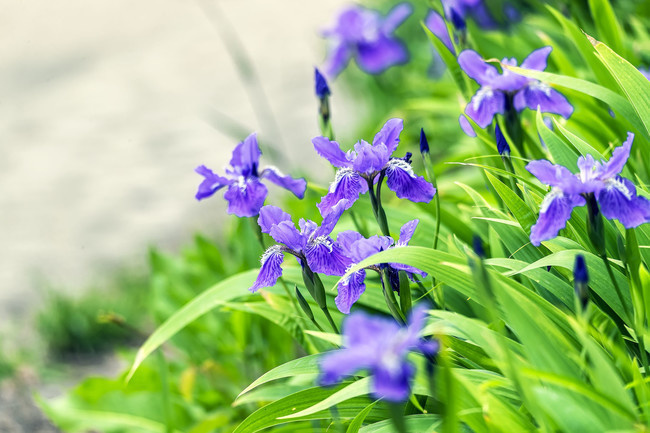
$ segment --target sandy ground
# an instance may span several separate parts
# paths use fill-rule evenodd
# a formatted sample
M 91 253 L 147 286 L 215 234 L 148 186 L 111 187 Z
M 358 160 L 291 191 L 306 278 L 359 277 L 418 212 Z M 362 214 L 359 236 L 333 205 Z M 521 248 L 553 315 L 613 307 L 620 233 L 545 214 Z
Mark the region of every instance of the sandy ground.
M 42 287 L 51 285 L 76 290 L 109 274 L 112 268 L 125 264 L 143 266 L 148 244 L 174 251 L 197 230 L 213 231 L 225 217 L 225 205 L 220 197 L 199 203 L 192 197 L 201 178 L 192 169 L 202 163 L 219 170 L 228 162 L 231 150 L 238 140 L 226 133 L 225 117 L 241 125 L 240 138 L 252 131 L 291 150 L 276 164 L 286 171 L 294 169 L 313 170 L 298 162 L 308 160 L 321 170 L 327 169 L 312 152 L 310 139 L 318 134 L 311 68 L 323 60 L 324 46 L 317 31 L 329 23 L 343 1 L 269 0 L 58 0 L 50 3 L 38 0 L 0 0 L 0 129 L 0 329 L 21 326 L 38 305 Z M 250 55 L 277 121 L 277 128 L 268 120 L 260 120 L 253 107 L 265 111 L 261 98 L 252 100 L 223 41 L 225 16 Z M 336 127 L 345 130 L 354 118 L 340 114 Z

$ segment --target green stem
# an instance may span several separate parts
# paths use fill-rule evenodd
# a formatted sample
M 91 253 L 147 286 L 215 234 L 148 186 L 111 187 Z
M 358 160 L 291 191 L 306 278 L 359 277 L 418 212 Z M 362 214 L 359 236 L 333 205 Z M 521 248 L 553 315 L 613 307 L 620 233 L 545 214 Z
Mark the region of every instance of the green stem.
M 385 300 L 389 310 L 395 319 L 400 325 L 404 325 L 406 322 L 405 317 L 399 307 L 397 301 L 393 292 L 392 287 L 390 287 L 390 280 L 385 268 L 384 270 L 379 271 L 380 276 L 380 280 Z
M 404 413 L 404 404 L 398 403 L 389 402 L 388 405 L 391 416 L 395 429 L 397 433 L 408 433 L 406 426 L 405 418 Z
M 605 265 L 610 278 L 613 284 L 626 316 L 627 316 L 628 320 L 632 320 L 632 316 L 631 316 L 621 290 L 617 282 L 614 274 L 608 259 L 606 255 L 602 253 L 601 258 Z
M 321 308 L 326 317 L 327 318 L 330 325 L 336 334 L 340 334 L 340 333 L 329 311 L 327 307 L 326 306 Z

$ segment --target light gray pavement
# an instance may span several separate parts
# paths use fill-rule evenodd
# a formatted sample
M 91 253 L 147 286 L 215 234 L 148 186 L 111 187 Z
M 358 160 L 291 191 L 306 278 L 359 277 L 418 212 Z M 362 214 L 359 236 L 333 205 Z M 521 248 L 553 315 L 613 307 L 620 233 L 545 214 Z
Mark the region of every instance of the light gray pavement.
M 330 173 L 313 153 L 309 139 L 318 134 L 311 68 L 323 60 L 324 47 L 317 30 L 330 23 L 342 0 L 138 0 L 0 0 L 0 152 L 0 329 L 22 323 L 39 303 L 39 287 L 46 283 L 77 290 L 108 275 L 113 267 L 144 265 L 147 245 L 156 245 L 174 252 L 198 230 L 214 232 L 224 218 L 225 205 L 221 197 L 197 203 L 193 197 L 200 178 L 192 169 L 201 163 L 220 170 L 228 161 L 236 140 L 220 131 L 217 120 L 224 114 L 265 138 L 279 139 L 257 121 L 249 97 L 216 27 L 212 2 L 217 1 L 251 56 L 276 117 L 284 142 L 292 151 L 278 165 L 287 172 L 301 165 L 306 170 L 320 169 L 326 179 Z M 338 97 L 335 102 L 338 130 L 349 130 L 357 114 Z

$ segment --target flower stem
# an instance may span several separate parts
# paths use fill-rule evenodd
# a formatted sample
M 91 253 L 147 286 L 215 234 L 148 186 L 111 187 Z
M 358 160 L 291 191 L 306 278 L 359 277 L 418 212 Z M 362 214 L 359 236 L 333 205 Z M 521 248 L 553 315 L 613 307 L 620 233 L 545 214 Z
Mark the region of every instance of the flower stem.
M 402 403 L 389 402 L 388 405 L 391 416 L 395 429 L 397 433 L 408 433 L 406 426 L 405 418 L 404 413 L 404 404 Z
M 389 310 L 395 319 L 400 325 L 404 325 L 406 322 L 405 317 L 399 307 L 396 299 L 392 289 L 390 286 L 390 279 L 386 268 L 380 271 L 380 280 L 385 300 Z
M 624 312 L 628 319 L 628 320 L 632 320 L 632 317 L 629 311 L 621 290 L 617 282 L 614 274 L 606 254 L 602 253 L 601 257 L 606 267 L 609 276 L 613 284 L 619 299 L 622 305 Z
M 369 178 L 367 180 L 369 192 L 370 197 L 374 215 L 377 222 L 383 235 L 390 236 L 386 215 L 381 204 L 381 187 L 383 180 L 385 176 L 385 171 L 382 171 L 379 178 L 377 187 L 377 191 L 375 195 L 373 179 Z
M 341 334 L 340 333 L 327 307 L 327 306 L 321 308 L 334 332 L 337 334 Z

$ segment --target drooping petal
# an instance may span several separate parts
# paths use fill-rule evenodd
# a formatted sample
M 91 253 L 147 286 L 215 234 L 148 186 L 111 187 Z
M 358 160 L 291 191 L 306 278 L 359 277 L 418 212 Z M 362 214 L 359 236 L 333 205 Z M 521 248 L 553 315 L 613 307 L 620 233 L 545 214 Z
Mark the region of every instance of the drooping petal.
M 236 173 L 245 176 L 243 177 L 253 176 L 257 176 L 257 168 L 259 164 L 259 157 L 261 156 L 261 152 L 259 148 L 255 133 L 252 133 L 242 142 L 237 145 L 233 152 L 230 164 Z
M 383 32 L 388 35 L 394 32 L 396 28 L 404 22 L 413 12 L 413 8 L 410 3 L 403 2 L 397 5 L 390 10 L 387 14 L 382 23 L 381 27 Z
M 613 178 L 620 174 L 630 155 L 631 147 L 634 139 L 634 135 L 632 132 L 628 132 L 626 141 L 620 146 L 614 149 L 610 158 L 606 163 L 602 164 L 602 167 L 599 171 L 598 178 L 602 180 Z
M 264 169 L 259 178 L 267 178 L 272 182 L 292 192 L 297 198 L 303 199 L 307 183 L 304 178 L 294 178 L 288 175 L 284 175 L 280 170 L 275 167 L 271 166 Z
M 338 41 L 332 45 L 328 52 L 327 57 L 322 68 L 323 72 L 328 78 L 332 79 L 339 75 L 342 70 L 346 67 L 350 60 L 352 55 L 352 51 L 344 41 Z
M 266 250 L 261 259 L 261 266 L 260 271 L 256 280 L 252 287 L 248 288 L 253 293 L 261 288 L 266 287 L 271 287 L 275 285 L 278 279 L 282 274 L 282 270 L 281 265 L 284 259 L 283 251 L 282 247 L 278 245 L 274 245 Z
M 415 274 L 418 275 L 423 278 L 426 278 L 428 274 L 425 272 L 419 269 L 412 266 L 399 263 L 390 263 L 390 266 L 398 271 L 401 270 L 406 272 L 408 277 L 413 281 L 413 275 L 411 274 Z
M 377 358 L 380 343 L 390 337 L 398 333 L 401 327 L 393 320 L 382 317 L 377 317 L 369 316 L 362 312 L 358 312 L 346 319 L 343 323 L 343 344 L 345 347 L 366 346 L 368 352 L 373 352 L 372 355 Z
M 372 255 L 389 248 L 393 245 L 394 241 L 390 236 L 381 236 L 375 235 L 367 239 L 363 238 L 350 246 L 350 255 L 355 261 L 359 262 L 371 256 Z
M 606 187 L 601 190 L 597 195 L 597 199 L 603 216 L 609 219 L 618 219 L 626 229 L 633 228 L 650 221 L 650 201 L 643 197 L 637 196 L 635 186 L 627 179 L 620 177 L 606 181 Z
M 559 188 L 566 193 L 575 194 L 586 192 L 583 185 L 578 178 L 565 167 L 560 165 L 556 165 L 547 160 L 533 160 L 525 167 L 530 173 L 537 177 L 539 181 L 550 186 Z
M 217 191 L 233 182 L 232 180 L 215 174 L 210 169 L 203 165 L 195 168 L 195 172 L 201 175 L 205 178 L 201 183 L 195 196 L 198 201 L 211 196 Z
M 491 124 L 495 115 L 498 114 L 503 114 L 505 111 L 505 97 L 504 93 L 486 86 L 482 86 L 472 98 L 470 102 L 465 108 L 465 112 L 479 127 L 484 128 Z
M 338 350 L 324 354 L 320 362 L 320 375 L 318 381 L 320 385 L 327 386 L 336 384 L 346 377 L 354 373 L 359 370 L 368 368 L 372 364 L 375 353 L 368 351 L 365 347 L 359 346 Z
M 533 80 L 516 94 L 513 102 L 516 109 L 519 111 L 526 107 L 532 110 L 536 110 L 539 108 L 543 112 L 559 114 L 565 118 L 569 118 L 573 112 L 573 107 L 562 94 L 557 91 L 546 84 L 535 80 Z
M 362 270 L 355 272 L 348 277 L 341 280 L 338 285 L 338 293 L 335 299 L 338 310 L 345 314 L 349 314 L 352 305 L 358 300 L 365 290 L 365 281 L 366 271 L 362 269 Z
M 351 230 L 346 230 L 338 233 L 337 237 L 337 241 L 341 246 L 346 253 L 346 254 L 350 255 L 350 251 L 354 243 L 362 239 L 365 239 L 361 234 L 355 231 Z M 362 260 L 355 257 L 351 257 L 353 260 L 358 261 Z
M 544 71 L 547 66 L 547 59 L 550 54 L 552 50 L 552 46 L 547 46 L 536 50 L 529 54 L 524 60 L 521 65 L 521 68 L 535 70 L 540 71 Z
M 391 155 L 396 149 L 400 141 L 400 135 L 403 129 L 403 119 L 397 118 L 394 118 L 387 120 L 381 129 L 375 136 L 373 140 L 373 146 L 376 146 L 380 144 L 384 144 L 388 151 L 388 155 Z
M 230 203 L 226 212 L 242 217 L 250 217 L 258 215 L 260 209 L 263 205 L 268 191 L 266 187 L 256 178 L 248 178 L 240 177 L 238 181 L 231 184 L 223 197 Z
M 406 63 L 409 59 L 409 54 L 404 44 L 399 40 L 385 36 L 380 35 L 378 39 L 370 43 L 361 43 L 357 45 L 357 55 L 356 59 L 360 68 L 366 72 L 372 74 L 378 74 L 393 66 Z
M 426 27 L 453 53 L 456 53 L 447 27 L 446 23 L 440 14 L 434 10 L 430 10 L 424 22 Z
M 426 181 L 423 177 L 415 175 L 410 164 L 401 159 L 393 159 L 389 161 L 386 171 L 386 183 L 389 189 L 395 192 L 397 197 L 410 200 L 414 202 L 429 202 L 435 194 L 436 190 L 433 185 Z
M 478 53 L 472 50 L 463 50 L 458 57 L 458 62 L 460 66 L 467 75 L 478 83 L 483 86 L 492 84 L 493 79 L 499 75 L 498 71 L 494 66 L 487 64 Z
M 389 158 L 389 152 L 386 145 L 382 143 L 375 145 L 371 145 L 363 140 L 361 140 L 355 144 L 356 159 L 354 159 L 353 168 L 357 173 L 364 173 L 369 175 L 375 172 L 383 169 L 388 162 Z
M 304 249 L 305 256 L 308 264 L 313 272 L 320 273 L 327 275 L 332 275 L 341 276 L 345 274 L 346 270 L 351 265 L 351 259 L 345 253 L 341 247 L 328 236 L 321 236 L 312 239 L 308 242 Z
M 334 166 L 338 168 L 351 167 L 352 163 L 347 158 L 345 153 L 340 149 L 340 145 L 336 141 L 332 141 L 325 137 L 320 136 L 312 139 L 312 142 L 317 153 L 324 158 Z
M 586 204 L 585 200 L 582 196 L 570 194 L 565 195 L 559 188 L 553 188 L 545 197 L 542 203 L 538 220 L 535 225 L 532 225 L 530 239 L 532 244 L 538 246 L 544 241 L 549 240 L 557 236 L 558 232 L 565 227 L 574 207 Z
M 406 223 L 401 227 L 400 232 L 399 240 L 397 241 L 396 246 L 406 246 L 410 241 L 419 223 L 419 219 L 415 219 Z
M 269 233 L 272 227 L 273 226 L 283 221 L 287 221 L 291 222 L 291 216 L 280 208 L 276 206 L 267 205 L 261 208 L 259 214 L 258 223 L 263 233 Z
M 268 234 L 277 242 L 285 245 L 289 248 L 295 251 L 299 251 L 304 247 L 305 243 L 304 237 L 301 234 L 296 228 L 292 221 L 283 221 L 278 224 L 272 226 Z
M 344 200 L 342 200 L 332 207 L 327 215 L 323 217 L 323 220 L 320 226 L 316 228 L 313 232 L 313 237 L 327 236 L 331 233 L 338 222 L 341 216 L 345 210 L 349 209 L 350 205 Z
M 461 128 L 466 135 L 470 137 L 476 137 L 477 135 L 469 121 L 465 115 L 461 114 L 458 120 Z
M 395 360 L 393 364 L 385 363 L 381 363 L 372 370 L 373 374 L 371 389 L 375 397 L 384 399 L 393 402 L 402 402 L 408 399 L 410 395 L 412 378 L 416 369 L 401 356 L 400 358 Z
M 367 191 L 367 184 L 358 173 L 351 169 L 347 168 L 341 168 L 336 174 L 335 179 L 330 186 L 328 194 L 323 197 L 317 206 L 322 216 L 328 215 L 337 204 L 342 200 L 347 200 L 348 209 L 356 201 L 361 193 Z

